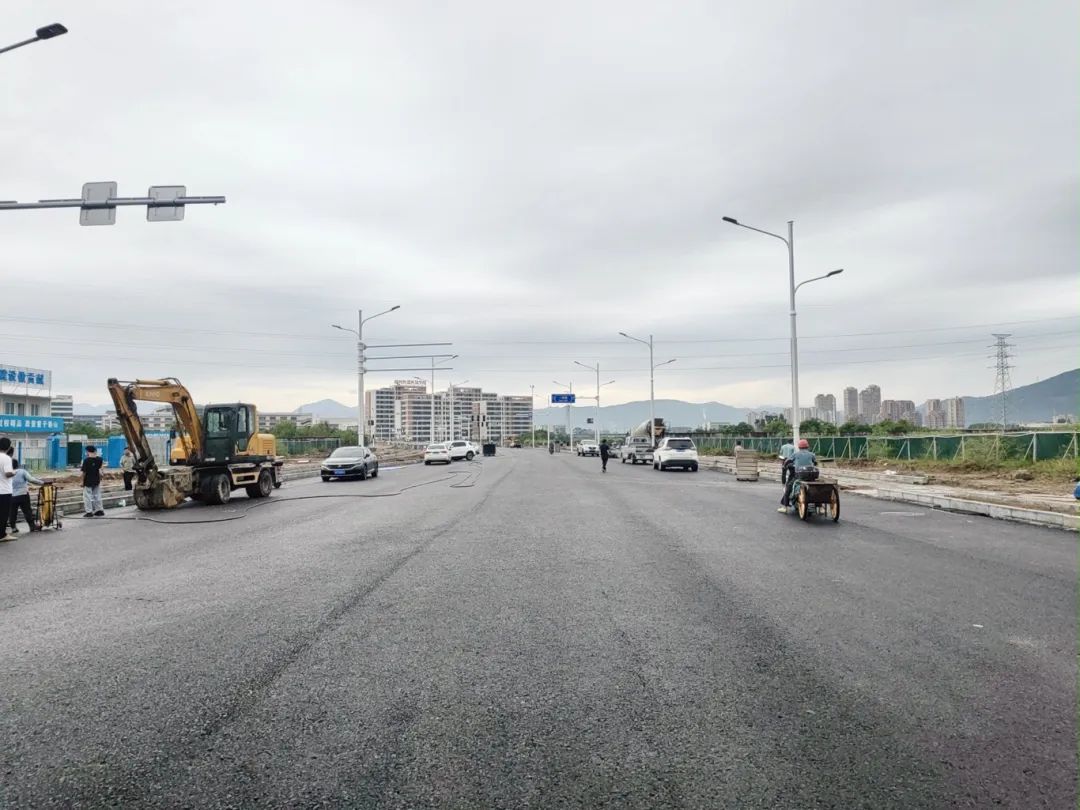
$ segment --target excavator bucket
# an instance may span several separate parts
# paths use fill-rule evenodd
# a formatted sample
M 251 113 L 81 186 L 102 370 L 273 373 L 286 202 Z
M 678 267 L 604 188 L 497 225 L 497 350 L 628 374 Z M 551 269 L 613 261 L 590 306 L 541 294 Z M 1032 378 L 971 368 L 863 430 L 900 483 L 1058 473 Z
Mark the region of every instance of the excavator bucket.
M 191 491 L 191 470 L 183 468 L 168 468 L 144 482 L 136 482 L 134 490 L 135 505 L 141 510 L 153 510 L 170 509 L 180 506 Z

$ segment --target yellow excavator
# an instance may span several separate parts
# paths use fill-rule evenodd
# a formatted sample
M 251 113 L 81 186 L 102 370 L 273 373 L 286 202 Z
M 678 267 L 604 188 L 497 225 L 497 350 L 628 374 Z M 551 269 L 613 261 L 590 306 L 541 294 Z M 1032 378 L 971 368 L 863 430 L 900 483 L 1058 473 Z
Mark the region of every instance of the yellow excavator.
M 188 390 L 175 378 L 138 380 L 127 382 L 109 378 L 108 387 L 121 427 L 135 458 L 134 500 L 139 510 L 173 509 L 189 498 L 212 504 L 227 504 L 233 491 L 243 487 L 250 498 L 264 498 L 281 485 L 282 459 L 276 455 L 275 436 L 258 432 L 257 410 L 254 405 L 242 403 L 206 405 L 201 418 Z M 136 406 L 139 400 L 170 404 L 173 408 L 177 424 L 169 466 L 159 466 L 154 458 Z

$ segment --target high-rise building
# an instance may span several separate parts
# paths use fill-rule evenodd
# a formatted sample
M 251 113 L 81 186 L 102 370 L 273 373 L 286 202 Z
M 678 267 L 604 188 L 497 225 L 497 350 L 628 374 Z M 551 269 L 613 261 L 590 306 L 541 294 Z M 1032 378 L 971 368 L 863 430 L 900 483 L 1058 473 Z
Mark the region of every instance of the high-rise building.
M 800 417 L 800 422 L 803 422 L 813 418 L 817 418 L 816 409 L 808 407 L 800 407 L 799 410 Z M 792 410 L 790 407 L 784 409 L 784 419 L 790 424 L 792 424 Z
M 858 412 L 859 418 L 863 423 L 872 424 L 879 420 L 881 408 L 881 391 L 879 386 L 872 384 L 858 393 Z
M 926 414 L 924 422 L 925 427 L 933 429 L 946 427 L 946 415 L 942 401 L 939 399 L 928 399 L 926 403 Z
M 830 394 L 820 394 L 815 397 L 815 417 L 823 421 L 835 424 L 837 420 L 836 407 L 836 399 L 834 395 Z
M 966 426 L 964 402 L 962 397 L 956 397 L 945 400 L 946 423 L 946 427 L 962 428 Z
M 843 391 L 842 397 L 843 399 L 843 413 L 845 421 L 857 421 L 859 414 L 859 408 L 858 389 L 852 386 L 848 386 Z
M 71 422 L 74 413 L 73 408 L 73 395 L 66 395 L 58 394 L 51 397 L 50 408 L 50 416 L 59 417 L 64 420 L 65 425 Z
M 503 396 L 472 387 L 455 386 L 431 395 L 425 382 L 418 380 L 397 380 L 393 386 L 366 392 L 367 412 L 374 423 L 369 429 L 376 440 L 396 440 L 415 444 L 464 438 L 480 439 L 478 428 L 483 424 L 485 435 L 496 443 L 531 430 L 533 416 L 532 399 L 528 396 Z
M 916 412 L 915 403 L 909 400 L 884 400 L 881 404 L 879 415 L 879 420 L 906 421 L 913 423 L 914 425 Z

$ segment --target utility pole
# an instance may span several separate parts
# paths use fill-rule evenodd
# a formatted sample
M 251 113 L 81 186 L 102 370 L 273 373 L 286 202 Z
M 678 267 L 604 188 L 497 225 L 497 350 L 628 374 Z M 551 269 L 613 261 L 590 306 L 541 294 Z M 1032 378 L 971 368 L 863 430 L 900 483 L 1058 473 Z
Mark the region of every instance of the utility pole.
M 1007 339 L 1011 337 L 1011 333 L 993 333 L 996 343 L 989 348 L 995 348 L 996 373 L 994 393 L 999 396 L 1002 433 L 1006 430 L 1008 425 L 1007 406 L 1008 395 L 1011 388 L 1010 361 L 1011 355 L 1008 350 L 1015 345 L 1007 343 Z
M 530 417 L 531 435 L 531 445 L 535 450 L 535 385 L 530 385 L 531 399 L 531 413 Z
M 355 331 L 333 323 L 332 327 L 344 331 L 350 332 L 356 335 L 357 339 L 358 411 L 358 444 L 362 447 L 366 446 L 366 419 L 364 395 L 364 379 L 366 358 L 365 354 L 366 346 L 363 341 L 362 332 L 364 323 L 375 318 L 401 308 L 398 304 L 385 311 L 380 312 L 365 319 L 362 314 L 362 310 L 358 310 L 358 327 Z

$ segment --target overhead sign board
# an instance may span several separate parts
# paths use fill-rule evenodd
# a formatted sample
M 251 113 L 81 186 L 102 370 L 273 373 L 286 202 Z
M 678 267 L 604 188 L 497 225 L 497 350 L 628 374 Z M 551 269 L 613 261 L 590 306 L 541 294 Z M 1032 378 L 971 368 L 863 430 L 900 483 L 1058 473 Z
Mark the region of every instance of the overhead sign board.
M 576 401 L 576 395 L 571 393 L 563 394 L 551 394 L 551 404 L 574 404 Z

